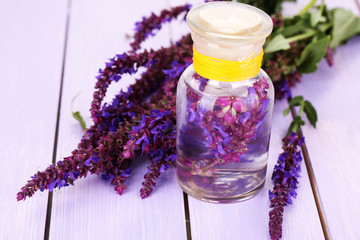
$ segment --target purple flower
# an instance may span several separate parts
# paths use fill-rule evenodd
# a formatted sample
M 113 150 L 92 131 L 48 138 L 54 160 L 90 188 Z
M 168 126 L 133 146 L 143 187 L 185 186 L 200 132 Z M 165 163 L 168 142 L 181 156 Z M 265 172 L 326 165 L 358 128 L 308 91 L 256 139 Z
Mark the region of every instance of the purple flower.
M 129 177 L 132 171 L 132 169 L 130 168 L 126 169 L 120 174 L 125 177 Z
M 121 54 L 117 54 L 116 57 L 121 60 L 122 59 L 124 59 L 128 57 L 129 56 L 125 53 Z M 99 73 L 102 73 L 100 71 L 102 70 L 100 68 Z
M 101 175 L 102 179 L 106 181 L 110 179 L 112 177 L 108 174 L 104 173 Z
M 165 171 L 169 168 L 170 165 L 169 164 L 165 164 L 161 166 L 159 170 L 161 173 Z
M 117 82 L 121 79 L 121 75 L 117 74 L 113 74 L 115 75 L 111 75 L 109 78 L 109 80 Z
M 74 173 L 74 171 L 70 171 L 69 173 L 69 177 L 73 180 L 75 180 L 80 174 L 78 170 L 77 169 Z
M 262 101 L 261 112 L 262 113 L 266 113 L 266 111 L 267 107 L 270 102 L 270 99 L 265 99 Z
M 173 19 L 178 17 L 181 13 L 189 11 L 191 7 L 189 4 L 185 4 L 187 5 L 172 8 L 172 9 L 168 10 L 166 9 L 161 12 L 159 16 L 153 13 L 148 17 L 147 18 L 143 17 L 141 21 L 135 23 L 135 29 L 136 33 L 134 35 L 134 40 L 130 45 L 132 48 L 134 52 L 139 49 L 140 49 L 140 44 L 146 39 L 150 36 L 154 36 L 157 30 L 160 30 L 162 24 L 170 22 Z
M 57 185 L 57 186 L 59 189 L 64 186 L 67 186 L 68 185 L 65 180 L 61 180 Z
M 180 64 L 176 59 L 175 61 L 173 61 L 171 65 L 171 69 L 164 69 L 163 72 L 170 78 L 178 78 L 183 72 L 188 65 L 191 65 L 188 63 L 184 64 Z
M 249 119 L 251 115 L 252 114 L 248 111 L 246 112 L 244 112 L 240 114 L 239 121 L 240 124 L 243 123 L 247 122 Z
M 218 112 L 217 116 L 221 118 L 224 117 L 225 123 L 229 125 L 233 124 L 237 119 L 237 112 L 241 112 L 242 108 L 245 107 L 241 98 L 232 96 L 230 97 L 218 97 L 216 101 L 216 104 L 221 107 L 222 107 L 222 110 Z
M 272 178 L 274 185 L 273 191 L 269 191 L 270 207 L 273 208 L 269 213 L 269 230 L 271 239 L 280 239 L 282 236 L 282 222 L 284 207 L 288 204 L 293 204 L 292 198 L 295 198 L 297 195 L 295 189 L 297 189 L 297 178 L 300 177 L 300 173 L 301 169 L 300 165 L 302 160 L 300 151 L 298 149 L 304 142 L 304 138 L 299 138 L 296 133 L 292 133 L 283 139 L 283 148 L 284 152 L 280 154 L 277 163 L 274 168 Z
M 176 162 L 177 155 L 175 154 L 171 154 L 173 155 L 170 155 L 164 159 L 166 160 L 164 161 L 169 162 L 169 161 L 172 162 Z
M 274 196 L 273 192 L 270 190 L 268 191 L 269 199 L 271 200 Z
M 226 153 L 223 148 L 221 143 L 220 142 L 217 146 L 217 149 L 219 153 L 223 155 L 226 154 Z
M 139 125 L 137 126 L 133 126 L 132 130 L 136 132 L 138 132 L 143 128 L 145 127 L 145 123 L 147 118 L 145 117 L 147 116 L 143 115 Z
M 219 131 L 219 132 L 223 138 L 225 138 L 229 136 L 229 133 L 225 132 L 225 126 L 220 125 L 216 123 L 212 123 L 212 125 L 214 128 L 215 129 L 218 131 Z
M 54 180 L 51 182 L 50 183 L 48 186 L 48 189 L 51 193 L 55 187 L 57 183 L 57 180 Z
M 282 82 L 277 82 L 273 85 L 275 85 L 276 98 L 280 99 L 284 98 L 283 97 L 287 99 L 292 97 L 292 94 L 289 86 L 287 81 L 280 81 Z
M 84 163 L 86 166 L 90 166 L 90 164 L 91 162 L 96 163 L 100 160 L 97 156 L 95 152 L 94 155 L 88 158 Z
M 205 78 L 201 77 L 199 81 L 200 81 L 199 87 L 199 91 L 203 92 L 204 91 L 207 84 L 209 80 Z

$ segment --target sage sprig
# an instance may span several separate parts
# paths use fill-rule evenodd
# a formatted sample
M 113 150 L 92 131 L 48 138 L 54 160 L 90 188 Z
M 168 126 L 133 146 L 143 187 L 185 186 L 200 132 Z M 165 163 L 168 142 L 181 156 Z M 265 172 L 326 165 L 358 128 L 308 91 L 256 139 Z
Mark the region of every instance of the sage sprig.
M 265 54 L 264 59 L 270 59 L 274 58 L 274 53 L 288 50 L 297 45 L 303 43 L 304 48 L 299 48 L 297 54 L 292 55 L 292 60 L 286 65 L 289 69 L 297 71 L 301 73 L 311 73 L 317 70 L 319 62 L 325 57 L 328 48 L 334 49 L 338 46 L 345 43 L 351 38 L 360 32 L 360 19 L 350 11 L 339 8 L 328 10 L 323 1 L 320 6 L 315 6 L 315 1 L 311 1 L 308 5 L 295 16 L 290 18 L 284 18 L 281 26 L 275 26 L 274 30 L 264 48 Z
M 296 96 L 289 102 L 289 106 L 283 111 L 283 115 L 285 116 L 289 114 L 291 106 L 292 107 L 299 106 L 299 113 L 295 116 L 293 121 L 291 122 L 287 135 L 289 135 L 291 131 L 292 132 L 297 133 L 300 129 L 301 126 L 305 125 L 305 123 L 302 118 L 303 117 L 303 113 L 305 113 L 307 118 L 311 124 L 314 128 L 316 127 L 316 123 L 318 119 L 316 110 L 310 102 L 306 100 L 301 96 Z

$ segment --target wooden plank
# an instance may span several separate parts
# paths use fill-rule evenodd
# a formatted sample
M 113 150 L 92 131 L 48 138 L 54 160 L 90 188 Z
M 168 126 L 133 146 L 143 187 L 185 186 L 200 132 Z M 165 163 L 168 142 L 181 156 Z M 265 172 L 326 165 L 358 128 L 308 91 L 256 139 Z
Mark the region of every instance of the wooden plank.
M 358 213 L 360 209 L 359 199 L 360 195 L 360 190 L 357 183 L 360 179 L 358 172 L 360 165 L 359 158 L 360 132 L 358 128 L 360 115 L 358 87 L 360 88 L 358 69 L 360 65 L 360 37 L 355 37 L 345 46 L 339 47 L 334 56 L 334 66 L 329 68 L 324 60 L 320 65 L 319 69 L 316 73 L 304 76 L 303 81 L 293 92 L 304 97 L 313 103 L 318 113 L 317 129 L 313 129 L 309 124 L 303 128 L 303 132 L 306 137 L 307 145 L 310 157 L 316 178 L 317 184 L 331 235 L 333 239 L 360 239 L 360 217 Z M 332 1 L 332 5 L 339 4 L 344 7 L 350 9 L 356 13 L 357 9 L 353 1 L 336 2 Z
M 141 200 L 139 193 L 146 169 L 146 164 L 142 164 L 133 170 L 133 174 L 127 182 L 128 190 L 121 196 L 117 195 L 109 182 L 105 182 L 99 176 L 90 176 L 75 183 L 75 186 L 55 191 L 53 205 L 50 234 L 50 239 L 186 239 L 185 221 L 182 191 L 177 186 L 172 169 L 161 176 L 155 190 L 148 199 Z M 71 100 L 79 91 L 83 92 L 75 101 L 74 110 L 80 110 L 85 117 L 89 117 L 88 111 L 95 82 L 95 76 L 99 68 L 103 68 L 105 61 L 116 54 L 129 49 L 125 34 L 133 33 L 134 23 L 152 11 L 157 12 L 167 6 L 166 1 L 156 1 L 156 5 L 151 1 L 142 0 L 122 2 L 113 0 L 105 1 L 73 1 L 71 17 L 68 56 L 66 63 L 66 69 L 59 136 L 58 159 L 69 155 L 80 140 L 82 133 L 77 123 L 71 117 Z M 158 47 L 169 43 L 169 30 L 166 26 L 159 36 L 144 45 Z M 128 78 L 113 87 L 111 91 L 118 92 L 121 87 L 127 86 L 132 79 Z
M 190 215 L 192 236 L 194 240 L 201 239 L 269 239 L 268 226 L 268 217 L 269 207 L 268 190 L 272 189 L 271 177 L 272 171 L 278 156 L 282 152 L 281 145 L 281 139 L 285 135 L 291 120 L 290 116 L 282 117 L 282 110 L 286 108 L 286 103 L 282 101 L 275 104 L 272 131 L 269 154 L 267 174 L 265 185 L 263 189 L 253 198 L 246 201 L 233 204 L 215 204 L 203 202 L 189 196 Z M 306 170 L 304 164 L 302 164 L 302 172 L 299 181 L 298 197 L 294 201 L 294 205 L 285 207 L 283 227 L 283 239 L 323 239 L 323 235 Z
M 16 194 L 31 176 L 38 170 L 44 169 L 52 160 L 60 81 L 65 27 L 66 1 L 54 1 L 38 0 L 36 1 L 11 1 L 3 2 L 0 11 L 0 64 L 1 68 L 0 75 L 1 86 L 0 91 L 0 107 L 2 111 L 0 121 L 0 152 L 1 164 L 0 173 L 2 181 L 0 182 L 1 196 L 1 212 L 0 227 L 1 239 L 43 239 L 44 233 L 48 192 L 37 193 L 32 199 L 28 199 L 24 202 L 16 202 Z

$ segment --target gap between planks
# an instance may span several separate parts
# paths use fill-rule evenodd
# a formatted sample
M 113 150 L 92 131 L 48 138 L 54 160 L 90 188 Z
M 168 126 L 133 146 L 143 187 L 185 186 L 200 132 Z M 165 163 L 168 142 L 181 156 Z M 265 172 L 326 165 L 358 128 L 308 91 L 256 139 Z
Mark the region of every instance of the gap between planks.
M 313 168 L 311 162 L 310 158 L 306 145 L 306 140 L 301 147 L 301 148 L 304 159 L 305 165 L 307 170 L 310 183 L 314 197 L 315 202 L 318 212 L 324 236 L 325 240 L 330 240 L 331 238 L 330 232 L 328 226 L 326 219 L 325 213 L 322 205 L 320 195 L 318 189 L 316 180 Z M 293 120 L 296 116 L 296 113 L 294 107 L 290 107 Z M 304 137 L 302 132 L 300 128 L 299 132 L 299 137 Z
M 189 210 L 188 195 L 184 192 L 183 191 L 184 206 L 185 216 L 186 230 L 187 240 L 192 240 L 191 233 L 191 228 L 190 215 Z
M 186 230 L 186 234 L 187 240 L 192 240 L 191 231 L 190 213 L 189 209 L 188 196 L 184 191 L 183 193 L 184 211 L 185 220 Z M 169 34 L 170 44 L 171 44 L 174 42 L 172 38 L 172 32 L 173 34 L 172 27 L 174 27 L 170 24 L 169 30 Z M 172 7 L 169 0 L 166 0 L 169 9 L 170 8 Z
M 60 117 L 61 105 L 62 97 L 62 93 L 64 78 L 65 69 L 65 65 L 67 49 L 68 37 L 70 21 L 71 11 L 71 0 L 68 0 L 67 3 L 66 19 L 65 30 L 64 43 L 63 50 L 62 65 L 60 81 L 59 99 L 58 102 L 57 113 L 56 122 L 55 133 L 53 149 L 52 164 L 56 165 L 57 148 L 58 140 L 58 136 Z M 49 239 L 50 234 L 51 212 L 52 208 L 53 192 L 49 192 L 48 199 L 46 217 L 45 224 L 44 239 L 47 240 Z

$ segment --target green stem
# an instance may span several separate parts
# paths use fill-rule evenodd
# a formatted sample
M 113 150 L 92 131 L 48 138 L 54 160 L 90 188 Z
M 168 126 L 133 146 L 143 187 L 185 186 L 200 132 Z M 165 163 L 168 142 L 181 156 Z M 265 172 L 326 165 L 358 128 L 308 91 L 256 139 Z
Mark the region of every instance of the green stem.
M 300 15 L 305 13 L 308 12 L 309 9 L 313 7 L 317 0 L 312 0 L 296 15 Z
M 289 43 L 297 41 L 308 38 L 315 35 L 316 32 L 312 30 L 310 31 L 309 31 L 305 33 L 301 34 L 288 38 L 287 37 L 287 42 Z
M 302 117 L 303 109 L 304 111 L 305 101 L 301 101 L 301 103 L 298 116 Z
M 325 5 L 325 1 L 323 0 L 321 1 L 320 10 L 321 14 L 323 14 L 323 12 Z

